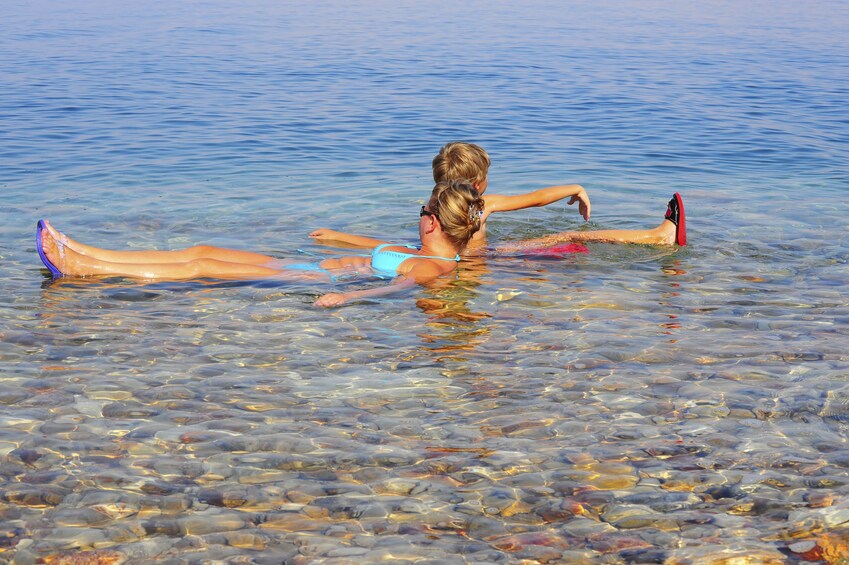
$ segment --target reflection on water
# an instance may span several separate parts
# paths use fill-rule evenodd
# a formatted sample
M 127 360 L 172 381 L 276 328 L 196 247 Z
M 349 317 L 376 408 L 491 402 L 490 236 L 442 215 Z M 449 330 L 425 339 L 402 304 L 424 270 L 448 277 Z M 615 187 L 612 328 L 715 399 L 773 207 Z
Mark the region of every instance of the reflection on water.
M 849 534 L 849 353 L 847 150 L 845 131 L 845 3 L 630 1 L 578 5 L 435 3 L 430 13 L 403 3 L 186 3 L 115 4 L 43 1 L 11 5 L 0 20 L 1 56 L 0 261 L 0 563 L 80 563 L 842 563 Z M 337 252 L 309 241 L 307 232 L 321 226 L 410 241 L 430 182 L 429 162 L 442 144 L 454 138 L 480 142 L 493 156 L 489 191 L 510 194 L 565 182 L 582 182 L 594 201 L 588 226 L 565 204 L 494 216 L 487 230 L 492 244 L 585 228 L 637 228 L 656 225 L 674 190 L 687 200 L 690 245 L 682 249 L 591 244 L 589 253 L 558 258 L 490 256 L 466 259 L 457 274 L 407 294 L 323 311 L 311 305 L 329 283 L 192 281 L 144 284 L 119 278 L 49 281 L 41 277 L 33 242 L 35 220 L 42 215 L 84 241 L 107 247 L 173 249 L 201 243 L 261 251 L 283 258 Z M 349 280 L 341 288 L 363 288 L 373 281 Z

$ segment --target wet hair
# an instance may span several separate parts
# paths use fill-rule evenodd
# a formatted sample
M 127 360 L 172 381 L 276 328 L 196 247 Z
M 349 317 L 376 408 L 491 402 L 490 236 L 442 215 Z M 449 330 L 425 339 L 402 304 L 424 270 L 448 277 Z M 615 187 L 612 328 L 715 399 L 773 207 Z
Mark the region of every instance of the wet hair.
M 432 162 L 433 178 L 436 183 L 452 180 L 465 180 L 473 184 L 479 184 L 486 180 L 491 161 L 485 150 L 481 147 L 472 143 L 460 142 L 450 142 L 443 146 Z
M 475 232 L 481 228 L 481 219 L 484 208 L 484 201 L 474 187 L 468 181 L 446 181 L 437 183 L 433 190 L 427 209 L 437 215 L 442 231 L 455 246 L 460 251 L 464 249 Z

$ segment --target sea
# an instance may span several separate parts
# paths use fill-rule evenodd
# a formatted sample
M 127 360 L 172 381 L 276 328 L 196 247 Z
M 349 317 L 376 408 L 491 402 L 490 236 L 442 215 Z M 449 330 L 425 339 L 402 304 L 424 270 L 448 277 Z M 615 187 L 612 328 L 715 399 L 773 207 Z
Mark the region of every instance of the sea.
M 182 1 L 4 0 L 0 34 L 0 563 L 328 564 L 605 563 L 723 564 L 844 563 L 849 554 L 849 3 L 836 0 L 643 0 L 484 2 L 197 0 Z M 450 140 L 480 144 L 491 156 L 488 194 L 518 194 L 553 185 L 580 183 L 593 203 L 589 223 L 565 202 L 490 217 L 487 255 L 463 260 L 456 273 L 400 294 L 324 309 L 312 305 L 319 294 L 386 284 L 368 277 L 338 282 L 262 280 L 145 281 L 118 277 L 50 278 L 36 254 L 35 225 L 41 217 L 84 243 L 112 249 L 177 249 L 203 243 L 303 260 L 361 252 L 313 241 L 308 233 L 323 227 L 404 243 L 417 242 L 418 212 L 433 186 L 430 160 Z M 551 257 L 494 252 L 498 246 L 562 231 L 657 227 L 675 191 L 686 204 L 687 247 L 589 243 L 589 253 Z

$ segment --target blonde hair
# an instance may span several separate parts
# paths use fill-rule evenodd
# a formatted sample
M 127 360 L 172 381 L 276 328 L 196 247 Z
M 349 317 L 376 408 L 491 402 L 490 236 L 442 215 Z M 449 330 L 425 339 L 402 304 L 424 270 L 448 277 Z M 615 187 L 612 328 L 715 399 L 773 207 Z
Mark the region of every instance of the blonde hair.
M 432 162 L 433 178 L 436 183 L 453 180 L 465 180 L 473 184 L 479 184 L 486 180 L 491 161 L 485 150 L 481 147 L 472 143 L 460 142 L 450 142 L 443 146 Z
M 427 208 L 437 216 L 443 233 L 448 237 L 449 241 L 457 247 L 458 251 L 462 251 L 476 231 L 480 230 L 484 203 L 477 190 L 468 181 L 439 181 L 434 188 Z

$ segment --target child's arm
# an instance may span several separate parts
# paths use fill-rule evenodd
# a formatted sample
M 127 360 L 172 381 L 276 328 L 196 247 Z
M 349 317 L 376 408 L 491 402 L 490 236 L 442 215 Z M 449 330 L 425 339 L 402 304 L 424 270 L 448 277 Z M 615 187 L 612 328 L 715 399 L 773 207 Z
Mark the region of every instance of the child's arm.
M 328 241 L 342 243 L 350 246 L 366 248 L 374 248 L 386 242 L 385 241 L 358 235 L 340 232 L 328 229 L 321 228 L 310 232 L 309 237 L 323 242 Z
M 320 296 L 313 305 L 325 307 L 338 306 L 357 299 L 385 296 L 406 290 L 418 284 L 423 284 L 440 276 L 442 272 L 432 261 L 424 260 L 419 260 L 413 268 L 405 275 L 400 275 L 394 278 L 388 285 L 362 290 L 339 293 L 330 293 Z
M 482 195 L 485 202 L 484 217 L 494 212 L 510 211 L 547 205 L 570 196 L 569 205 L 579 202 L 579 212 L 586 221 L 590 218 L 591 209 L 590 200 L 584 188 L 576 184 L 571 185 L 554 186 L 541 189 L 528 193 L 510 196 L 490 194 Z

